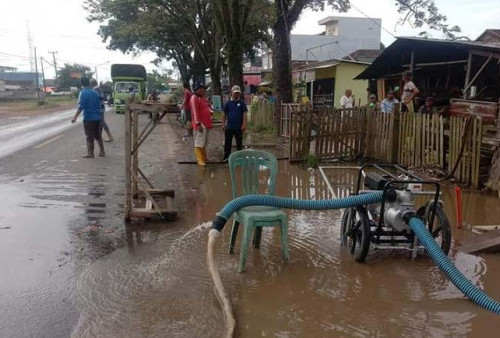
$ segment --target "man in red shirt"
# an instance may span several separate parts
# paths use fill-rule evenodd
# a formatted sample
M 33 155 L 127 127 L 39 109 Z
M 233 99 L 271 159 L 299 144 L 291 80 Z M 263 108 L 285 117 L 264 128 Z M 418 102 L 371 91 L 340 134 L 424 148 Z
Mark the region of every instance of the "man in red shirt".
M 192 117 L 194 133 L 195 153 L 198 165 L 203 167 L 206 166 L 207 159 L 206 152 L 206 146 L 208 142 L 208 135 L 209 131 L 212 127 L 212 119 L 210 106 L 206 98 L 206 90 L 207 88 L 204 82 L 198 81 L 194 87 L 194 93 L 190 100 L 190 108 Z

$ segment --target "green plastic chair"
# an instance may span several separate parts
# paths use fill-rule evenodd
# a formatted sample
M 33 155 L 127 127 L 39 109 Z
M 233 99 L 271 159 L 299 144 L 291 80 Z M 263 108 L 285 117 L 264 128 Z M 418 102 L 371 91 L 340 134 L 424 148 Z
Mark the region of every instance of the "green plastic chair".
M 261 239 L 262 227 L 273 226 L 279 226 L 281 231 L 282 252 L 285 263 L 288 262 L 289 257 L 288 238 L 288 226 L 286 214 L 279 208 L 263 206 L 249 206 L 241 209 L 234 214 L 229 251 L 231 255 L 234 251 L 234 245 L 236 241 L 239 225 L 243 223 L 244 229 L 241 242 L 240 257 L 238 267 L 238 272 L 244 272 L 250 237 L 255 227 L 255 231 L 253 243 L 255 248 L 259 248 Z M 231 154 L 229 158 L 229 165 L 231 178 L 233 198 L 238 197 L 237 191 L 236 168 L 241 166 L 241 186 L 243 195 L 263 193 L 273 195 L 275 194 L 275 184 L 277 175 L 278 163 L 274 155 L 267 152 L 254 150 L 241 150 Z M 268 169 L 270 173 L 266 191 L 259 192 L 259 172 L 263 169 Z

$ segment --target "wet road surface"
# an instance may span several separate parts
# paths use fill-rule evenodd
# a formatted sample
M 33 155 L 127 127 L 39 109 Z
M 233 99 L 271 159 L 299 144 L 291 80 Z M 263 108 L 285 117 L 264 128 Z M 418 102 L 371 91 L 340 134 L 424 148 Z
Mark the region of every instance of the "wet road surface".
M 38 142 L 37 146 L 44 145 L 40 141 L 52 142 L 61 137 L 61 133 L 73 127 L 69 122 L 75 113 L 75 110 L 68 110 L 66 111 L 34 117 L 28 119 L 16 120 L 12 123 L 4 124 L 0 122 L 0 158 L 7 156 L 25 148 Z M 80 116 L 78 124 L 81 123 L 82 118 Z
M 82 127 L 65 130 L 60 138 L 40 147 L 47 139 L 0 159 L 0 187 L 4 200 L 0 209 L 0 337 L 145 337 L 218 337 L 222 329 L 221 314 L 206 268 L 206 241 L 208 228 L 215 214 L 231 197 L 231 186 L 227 166 L 215 166 L 203 169 L 188 165 L 178 166 L 174 159 L 184 155 L 186 150 L 169 125 L 163 124 L 152 135 L 158 144 L 144 148 L 144 161 L 156 166 L 145 165 L 145 169 L 161 186 L 175 186 L 180 220 L 173 223 L 123 224 L 123 145 L 122 116 L 110 115 L 108 120 L 118 140 L 107 147 L 108 157 L 89 161 L 78 158 L 85 151 Z M 341 211 L 289 211 L 290 262 L 285 266 L 281 260 L 279 231 L 265 228 L 260 249 L 250 249 L 245 274 L 236 273 L 239 248 L 239 238 L 234 255 L 227 255 L 231 223 L 226 226 L 218 251 L 221 273 L 234 307 L 240 337 L 357 337 L 374 336 L 441 337 L 494 337 L 500 327 L 499 318 L 467 301 L 424 254 L 413 261 L 408 253 L 371 251 L 366 264 L 357 264 L 349 253 L 340 247 L 339 235 Z M 299 198 L 330 198 L 318 172 L 309 172 L 280 160 L 277 195 Z M 496 255 L 472 256 L 455 251 L 452 246 L 451 258 L 463 273 L 499 300 L 500 257 Z M 494 224 L 499 220 L 498 199 L 476 193 L 464 195 L 464 222 L 474 224 Z M 354 174 L 344 171 L 331 178 L 340 196 L 346 193 Z M 446 211 L 453 225 L 452 192 L 447 190 L 443 194 Z M 470 235 L 469 231 L 452 228 L 456 243 Z

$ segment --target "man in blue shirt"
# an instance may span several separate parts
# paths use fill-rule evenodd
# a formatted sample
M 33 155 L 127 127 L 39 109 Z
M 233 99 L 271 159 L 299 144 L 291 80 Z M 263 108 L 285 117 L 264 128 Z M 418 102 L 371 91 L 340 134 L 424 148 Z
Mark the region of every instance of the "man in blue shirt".
M 247 108 L 245 102 L 240 99 L 241 90 L 239 86 L 236 85 L 232 87 L 231 94 L 231 100 L 225 103 L 222 119 L 222 127 L 225 132 L 224 156 L 223 161 L 227 161 L 231 152 L 233 135 L 235 137 L 238 150 L 242 150 L 242 143 L 243 133 L 245 130 L 247 122 Z
M 90 88 L 90 82 L 88 78 L 82 76 L 81 81 L 82 89 L 79 95 L 77 112 L 71 122 L 76 123 L 77 119 L 81 112 L 83 112 L 84 129 L 87 142 L 87 154 L 82 157 L 85 158 L 94 158 L 94 139 L 96 140 L 99 146 L 100 150 L 99 156 L 104 157 L 105 155 L 104 147 L 101 135 L 101 124 L 102 120 L 101 107 L 101 99 L 98 93 L 94 90 Z

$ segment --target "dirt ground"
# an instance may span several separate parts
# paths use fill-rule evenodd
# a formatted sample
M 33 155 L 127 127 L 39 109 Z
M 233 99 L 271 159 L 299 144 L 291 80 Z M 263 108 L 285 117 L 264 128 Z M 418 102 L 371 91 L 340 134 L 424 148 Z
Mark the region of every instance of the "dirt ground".
M 46 99 L 46 104 L 42 106 L 37 104 L 36 100 L 30 100 L 6 102 L 0 102 L 0 119 L 19 119 L 35 117 L 70 109 L 75 108 L 76 110 L 76 99 L 64 97 L 50 97 Z

